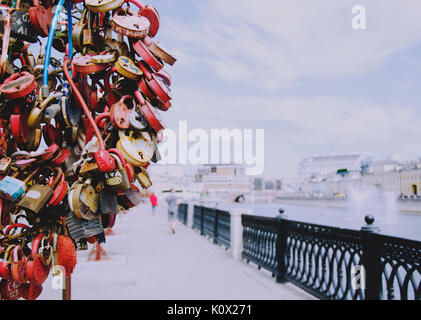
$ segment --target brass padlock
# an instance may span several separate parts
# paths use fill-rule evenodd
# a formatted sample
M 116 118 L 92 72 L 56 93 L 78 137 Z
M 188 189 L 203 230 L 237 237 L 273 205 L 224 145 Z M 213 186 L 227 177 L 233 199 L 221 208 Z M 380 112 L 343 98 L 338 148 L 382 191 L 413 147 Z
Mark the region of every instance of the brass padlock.
M 3 175 L 7 174 L 8 171 L 10 167 L 12 159 L 10 157 L 6 157 L 1 159 L 0 160 L 0 174 Z
M 122 191 L 130 189 L 131 186 L 130 183 L 126 169 L 124 168 L 120 159 L 117 155 L 113 154 L 111 154 L 111 155 L 117 163 L 118 167 L 116 170 L 110 173 L 105 173 L 106 180 L 106 184 L 111 190 L 116 191 Z
M 82 165 L 80 170 L 79 173 L 81 177 L 86 178 L 91 177 L 100 173 L 98 166 L 95 160 L 86 160 Z
M 140 171 L 136 176 L 137 181 L 139 182 L 143 189 L 147 189 L 152 186 L 152 181 L 151 183 L 150 177 L 146 169 L 142 167 L 141 166 Z
M 58 167 L 51 171 L 56 171 L 56 175 L 51 185 L 42 185 L 37 183 L 31 187 L 18 204 L 18 207 L 22 208 L 27 209 L 35 213 L 39 213 L 41 210 L 48 202 L 51 198 L 53 194 L 55 189 L 62 178 L 63 173 L 62 168 Z

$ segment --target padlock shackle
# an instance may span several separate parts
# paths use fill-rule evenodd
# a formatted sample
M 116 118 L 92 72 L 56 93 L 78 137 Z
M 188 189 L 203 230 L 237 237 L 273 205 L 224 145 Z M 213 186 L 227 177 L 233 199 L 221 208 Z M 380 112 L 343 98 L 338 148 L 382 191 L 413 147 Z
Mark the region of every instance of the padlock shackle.
M 67 80 L 71 86 L 76 97 L 80 103 L 82 107 L 84 112 L 93 128 L 99 142 L 101 150 L 105 150 L 105 145 L 97 125 L 96 124 L 89 109 L 80 92 L 71 77 L 67 68 L 70 62 L 65 56 L 65 58 L 63 64 L 63 71 L 67 79 Z
M 95 118 L 95 122 L 98 126 L 99 124 L 103 119 L 107 118 L 111 118 L 111 116 L 109 112 L 104 112 L 102 113 Z
M 42 233 L 41 233 L 37 235 L 37 236 L 32 242 L 31 256 L 29 256 L 33 259 L 35 259 L 36 255 L 38 254 L 39 246 L 41 242 L 41 240 L 46 236 Z
M 19 261 L 19 252 L 20 254 L 20 258 L 23 262 L 25 259 L 25 257 L 21 245 L 16 245 L 16 246 L 13 250 L 13 262 L 16 263 Z
M 17 228 L 21 228 L 26 230 L 30 227 L 24 224 L 18 223 L 14 223 L 16 224 L 9 225 L 6 229 L 4 233 L 6 234 L 4 235 L 9 235 L 10 231 Z
M 119 150 L 115 148 L 107 150 L 112 154 L 110 155 L 114 154 L 119 157 L 120 160 L 123 166 L 126 162 L 126 161 Z
M 124 169 L 123 164 L 119 156 L 113 153 L 110 153 L 111 157 L 116 161 L 117 165 L 117 166 L 119 170 Z
M 10 255 L 11 251 L 17 246 L 14 244 L 10 245 L 9 245 L 6 250 L 3 257 L 3 260 L 8 262 L 11 263 L 13 262 L 12 256 Z
M 105 75 L 104 80 L 104 84 L 106 93 L 108 96 L 108 100 L 111 100 L 109 107 L 115 103 L 119 101 L 112 90 L 110 83 L 110 78 L 113 73 L 116 72 L 116 68 L 114 65 L 113 67 L 109 69 Z

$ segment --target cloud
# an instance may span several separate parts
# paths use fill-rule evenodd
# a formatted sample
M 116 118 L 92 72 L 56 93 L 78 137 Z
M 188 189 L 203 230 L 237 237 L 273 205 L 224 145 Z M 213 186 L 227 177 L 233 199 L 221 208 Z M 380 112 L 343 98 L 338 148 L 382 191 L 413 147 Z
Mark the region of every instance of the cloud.
M 297 85 L 300 79 L 324 79 L 357 75 L 376 68 L 386 61 L 391 54 L 404 50 L 421 39 L 421 20 L 419 16 L 421 2 L 416 0 L 397 1 L 391 0 L 380 0 L 360 1 L 367 9 L 367 28 L 364 32 L 351 29 L 352 7 L 356 4 L 354 0 L 317 0 L 313 1 L 291 0 L 280 1 L 276 0 L 259 1 L 255 0 L 201 1 L 201 5 L 197 7 L 197 17 L 192 21 L 180 20 L 176 16 L 166 17 L 170 26 L 164 30 L 165 35 L 176 49 L 183 54 L 183 60 L 191 66 L 195 64 L 205 64 L 221 79 L 237 83 L 253 85 L 272 90 Z
M 288 160 L 290 167 L 304 157 L 313 155 L 314 151 L 320 154 L 329 152 L 332 146 L 337 147 L 338 152 L 370 152 L 383 155 L 399 152 L 403 155 L 416 156 L 421 146 L 419 139 L 419 125 L 421 121 L 421 115 L 415 106 L 394 104 L 379 104 L 367 99 L 334 97 L 330 96 L 310 97 L 281 97 L 246 95 L 239 97 L 231 97 L 208 90 L 180 86 L 175 94 L 174 101 L 174 113 L 167 113 L 170 127 L 177 129 L 179 119 L 188 120 L 188 129 L 201 128 L 207 130 L 214 128 L 261 128 L 265 129 L 266 143 L 266 157 L 268 164 L 284 157 L 286 152 L 295 154 L 294 158 Z M 279 171 L 287 170 L 278 166 Z

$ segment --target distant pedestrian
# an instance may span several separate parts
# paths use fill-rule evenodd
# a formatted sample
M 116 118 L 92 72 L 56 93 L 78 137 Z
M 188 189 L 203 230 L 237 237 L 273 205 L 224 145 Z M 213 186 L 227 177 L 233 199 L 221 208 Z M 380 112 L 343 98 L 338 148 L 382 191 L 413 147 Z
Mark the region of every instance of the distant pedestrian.
M 158 204 L 158 201 L 157 197 L 153 192 L 150 196 L 150 200 L 152 208 L 152 215 L 156 214 L 155 213 L 155 210 Z
M 176 214 L 177 204 L 177 199 L 175 195 L 174 189 L 170 189 L 170 193 L 166 198 L 166 200 L 168 204 L 168 220 L 171 231 L 174 235 L 175 231 Z

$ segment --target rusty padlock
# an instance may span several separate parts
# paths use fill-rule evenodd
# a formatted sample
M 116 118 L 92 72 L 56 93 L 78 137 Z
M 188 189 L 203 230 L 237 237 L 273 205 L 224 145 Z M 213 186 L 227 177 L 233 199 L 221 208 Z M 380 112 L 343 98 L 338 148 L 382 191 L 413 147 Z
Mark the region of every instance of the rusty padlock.
M 111 108 L 110 112 L 111 118 L 112 123 L 114 127 L 122 129 L 130 129 L 130 117 L 131 111 L 134 107 L 134 97 L 127 95 L 121 98 L 119 102 L 115 103 Z

